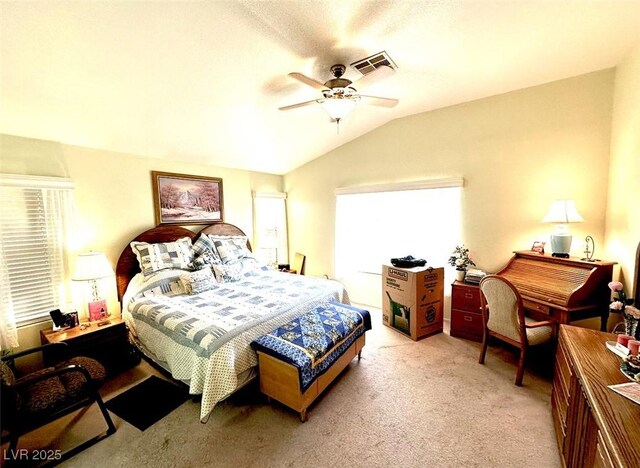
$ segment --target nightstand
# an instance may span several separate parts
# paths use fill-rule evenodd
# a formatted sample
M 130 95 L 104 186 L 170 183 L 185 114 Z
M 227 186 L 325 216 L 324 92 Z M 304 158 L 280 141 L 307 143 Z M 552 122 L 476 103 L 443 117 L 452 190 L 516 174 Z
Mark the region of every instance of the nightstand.
M 101 362 L 107 369 L 110 374 L 116 374 L 140 363 L 140 358 L 135 349 L 129 341 L 128 330 L 121 318 L 109 318 L 106 325 L 98 325 L 103 322 L 82 322 L 80 326 L 59 330 L 44 330 L 40 332 L 42 344 L 62 342 L 67 343 L 69 356 L 84 356 L 91 357 Z M 46 366 L 68 356 L 62 356 L 57 348 L 53 346 L 53 350 L 47 350 L 42 354 Z M 88 324 L 86 328 L 81 327 Z
M 479 286 L 456 281 L 452 285 L 451 308 L 451 326 L 450 335 L 456 337 L 463 338 L 479 342 L 482 342 L 484 330 L 481 311 L 480 292 Z

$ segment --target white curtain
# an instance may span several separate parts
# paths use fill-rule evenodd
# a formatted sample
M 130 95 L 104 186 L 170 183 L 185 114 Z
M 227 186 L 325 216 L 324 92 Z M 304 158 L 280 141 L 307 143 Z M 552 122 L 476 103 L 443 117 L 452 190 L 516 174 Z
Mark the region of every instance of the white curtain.
M 9 282 L 8 273 L 4 256 L 3 249 L 0 249 L 0 351 L 3 351 L 18 347 L 18 342 L 16 324 L 11 297 L 11 292 L 9 286 Z

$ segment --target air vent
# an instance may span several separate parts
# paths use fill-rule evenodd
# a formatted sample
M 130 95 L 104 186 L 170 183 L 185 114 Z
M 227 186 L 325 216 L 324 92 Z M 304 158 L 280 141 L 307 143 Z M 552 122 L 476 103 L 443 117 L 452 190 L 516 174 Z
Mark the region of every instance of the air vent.
M 381 66 L 388 66 L 394 69 L 398 69 L 396 65 L 386 52 L 387 51 L 382 51 L 371 56 L 355 62 L 350 64 L 351 68 L 352 67 L 364 75 L 368 74 Z

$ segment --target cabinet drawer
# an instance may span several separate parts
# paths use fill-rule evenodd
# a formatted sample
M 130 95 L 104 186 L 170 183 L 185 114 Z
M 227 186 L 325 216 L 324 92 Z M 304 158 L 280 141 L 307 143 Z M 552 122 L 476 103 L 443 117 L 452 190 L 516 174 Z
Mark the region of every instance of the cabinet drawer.
M 542 304 L 523 299 L 523 307 L 528 310 L 539 312 L 540 312 L 546 315 L 550 315 L 551 309 L 549 306 Z
M 478 341 L 482 341 L 484 329 L 482 319 L 482 315 L 478 313 L 474 313 L 461 310 L 452 309 L 451 314 L 451 336 L 466 338 Z
M 479 287 L 454 284 L 452 287 L 452 309 L 458 309 L 476 313 L 480 313 L 480 291 Z

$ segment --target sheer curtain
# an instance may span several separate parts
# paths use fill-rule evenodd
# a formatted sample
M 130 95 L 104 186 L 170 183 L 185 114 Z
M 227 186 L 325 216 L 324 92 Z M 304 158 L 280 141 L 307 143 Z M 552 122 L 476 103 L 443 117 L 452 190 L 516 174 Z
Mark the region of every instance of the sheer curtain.
M 390 258 L 410 255 L 427 260 L 429 266 L 444 267 L 453 248 L 461 241 L 461 195 L 462 179 L 443 179 L 439 180 L 365 188 L 365 192 L 337 191 L 336 206 L 336 246 L 335 253 L 336 277 L 345 284 L 353 302 L 379 307 L 381 303 L 381 274 L 382 264 L 389 263 Z
M 9 278 L 5 260 L 4 258 L 3 249 L 0 249 L 0 338 L 0 351 L 3 351 L 18 347 L 17 331 L 11 296 L 11 292 L 9 286 Z

